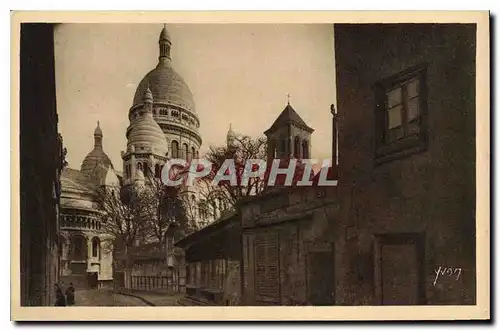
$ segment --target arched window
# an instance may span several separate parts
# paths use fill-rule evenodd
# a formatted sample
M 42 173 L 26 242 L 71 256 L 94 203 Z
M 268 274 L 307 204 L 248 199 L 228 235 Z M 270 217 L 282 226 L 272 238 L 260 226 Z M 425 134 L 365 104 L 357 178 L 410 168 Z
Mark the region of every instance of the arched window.
M 294 157 L 297 159 L 301 158 L 300 157 L 300 152 L 301 148 L 300 144 L 300 140 L 298 136 L 296 136 L 294 140 Z
M 280 148 L 279 153 L 281 157 L 285 156 L 286 154 L 286 146 L 287 142 L 285 138 L 282 138 L 280 141 Z
M 177 141 L 173 140 L 171 144 L 172 153 L 171 153 L 173 158 L 178 158 L 179 156 L 179 145 Z
M 95 237 L 92 240 L 92 256 L 95 257 L 99 257 L 100 253 L 100 242 L 99 238 Z
M 276 141 L 270 139 L 269 142 L 268 146 L 269 152 L 271 158 L 274 159 L 276 158 Z
M 71 259 L 77 261 L 81 261 L 86 260 L 87 256 L 87 246 L 85 237 L 81 235 L 76 235 L 71 238 Z
M 183 145 L 183 158 L 189 161 L 189 154 L 188 156 L 189 150 L 188 146 L 185 142 Z
M 161 169 L 159 164 L 156 164 L 155 167 L 155 177 L 157 178 L 161 178 Z
M 137 169 L 142 171 L 143 169 L 142 163 L 140 162 L 138 162 L 137 165 Z
M 193 147 L 191 147 L 191 157 L 193 158 L 197 158 L 195 148 Z
M 302 145 L 302 158 L 305 159 L 309 159 L 309 145 L 307 140 L 303 140 Z

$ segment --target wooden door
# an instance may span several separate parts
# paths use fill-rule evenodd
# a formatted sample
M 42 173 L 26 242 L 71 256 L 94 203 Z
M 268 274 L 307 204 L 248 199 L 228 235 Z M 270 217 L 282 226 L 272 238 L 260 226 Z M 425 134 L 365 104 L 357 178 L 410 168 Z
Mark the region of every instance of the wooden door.
M 318 306 L 332 305 L 335 303 L 334 298 L 334 286 L 335 282 L 334 275 L 334 256 L 331 250 L 325 251 L 313 251 L 308 253 L 307 260 L 307 282 L 308 304 Z
M 423 241 L 419 235 L 415 234 L 392 234 L 379 237 L 377 241 L 376 254 L 378 255 L 376 260 L 377 276 L 377 292 L 378 300 L 381 305 L 416 305 L 423 304 L 425 300 L 423 265 Z

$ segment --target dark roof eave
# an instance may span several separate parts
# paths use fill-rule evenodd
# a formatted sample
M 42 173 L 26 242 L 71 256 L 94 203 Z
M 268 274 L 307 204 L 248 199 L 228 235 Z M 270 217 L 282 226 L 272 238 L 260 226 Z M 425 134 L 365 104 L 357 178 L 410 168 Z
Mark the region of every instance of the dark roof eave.
M 173 245 L 181 248 L 186 248 L 195 242 L 201 237 L 211 234 L 223 227 L 227 225 L 232 221 L 233 221 L 238 214 L 236 213 L 231 216 L 211 224 L 206 227 L 201 229 L 178 241 Z

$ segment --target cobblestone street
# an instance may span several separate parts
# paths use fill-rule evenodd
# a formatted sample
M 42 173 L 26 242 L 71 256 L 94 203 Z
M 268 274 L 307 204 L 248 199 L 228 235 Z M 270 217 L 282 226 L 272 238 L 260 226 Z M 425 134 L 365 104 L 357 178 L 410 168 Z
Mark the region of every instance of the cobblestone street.
M 143 301 L 138 298 L 133 297 L 120 294 L 114 293 L 110 290 L 77 290 L 75 294 L 75 306 L 147 306 Z

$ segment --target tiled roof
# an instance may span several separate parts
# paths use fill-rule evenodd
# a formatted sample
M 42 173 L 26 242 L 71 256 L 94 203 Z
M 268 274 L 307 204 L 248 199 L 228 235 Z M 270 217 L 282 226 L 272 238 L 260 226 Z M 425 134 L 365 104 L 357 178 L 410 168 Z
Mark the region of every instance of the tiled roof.
M 78 170 L 68 168 L 64 168 L 62 172 L 61 177 L 61 183 L 62 191 L 79 191 L 83 193 L 91 193 L 96 189 L 96 184 L 89 176 L 82 172 Z
M 292 107 L 290 104 L 288 104 L 272 125 L 266 132 L 272 131 L 277 128 L 286 124 L 292 123 L 313 133 L 313 129 L 308 126 L 307 125 Z

